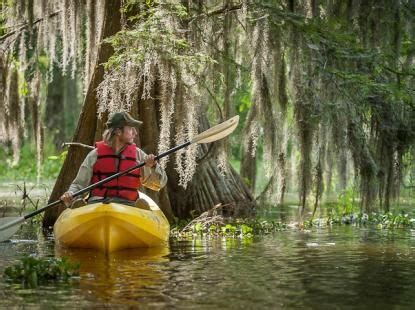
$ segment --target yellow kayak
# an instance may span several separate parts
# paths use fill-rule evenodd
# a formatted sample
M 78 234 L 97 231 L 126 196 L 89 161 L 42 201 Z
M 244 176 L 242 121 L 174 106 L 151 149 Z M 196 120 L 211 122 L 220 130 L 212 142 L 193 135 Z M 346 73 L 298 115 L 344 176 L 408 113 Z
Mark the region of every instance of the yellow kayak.
M 88 205 L 75 209 L 66 209 L 59 217 L 54 226 L 54 234 L 56 242 L 61 246 L 75 248 L 88 248 L 97 249 L 107 253 L 123 249 L 143 247 L 154 247 L 164 245 L 168 239 L 170 228 L 168 221 L 161 210 L 153 200 L 140 192 L 140 196 L 146 203 L 146 208 L 133 207 L 117 203 L 97 203 Z

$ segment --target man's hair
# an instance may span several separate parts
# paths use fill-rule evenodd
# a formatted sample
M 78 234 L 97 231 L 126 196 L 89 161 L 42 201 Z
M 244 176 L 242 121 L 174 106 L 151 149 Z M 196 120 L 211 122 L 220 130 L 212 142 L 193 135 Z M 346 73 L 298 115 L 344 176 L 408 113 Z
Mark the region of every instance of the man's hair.
M 117 129 L 123 130 L 120 128 L 109 128 L 105 130 L 103 134 L 103 139 L 104 143 L 108 145 L 109 146 L 114 149 L 115 147 L 115 134 Z

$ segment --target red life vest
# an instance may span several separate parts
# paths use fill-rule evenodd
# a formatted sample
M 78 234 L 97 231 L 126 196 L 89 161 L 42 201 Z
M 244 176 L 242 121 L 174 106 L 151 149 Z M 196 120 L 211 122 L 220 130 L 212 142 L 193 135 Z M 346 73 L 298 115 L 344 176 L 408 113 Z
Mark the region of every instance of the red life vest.
M 126 145 L 122 152 L 118 155 L 115 154 L 113 149 L 107 145 L 102 141 L 96 142 L 96 148 L 98 156 L 96 162 L 93 167 L 93 173 L 91 181 L 91 184 L 95 183 L 114 174 L 127 169 L 137 164 L 137 150 L 135 144 Z M 91 191 L 91 196 L 105 197 L 116 197 L 129 200 L 134 202 L 138 197 L 138 189 L 141 185 L 140 174 L 140 169 L 137 169 L 101 185 Z M 118 158 L 118 167 L 116 167 L 116 161 Z

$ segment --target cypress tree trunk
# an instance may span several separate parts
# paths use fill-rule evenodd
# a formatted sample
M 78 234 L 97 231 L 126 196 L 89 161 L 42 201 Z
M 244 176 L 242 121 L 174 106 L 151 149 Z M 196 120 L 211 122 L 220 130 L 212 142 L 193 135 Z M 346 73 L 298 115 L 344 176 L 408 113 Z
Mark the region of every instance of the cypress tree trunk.
M 284 204 L 285 196 L 285 194 L 287 190 L 287 173 L 286 160 L 286 156 L 285 152 L 280 152 L 278 156 L 278 165 L 279 169 L 278 178 L 279 183 L 278 187 L 278 191 L 277 204 L 281 206 Z
M 160 118 L 158 114 L 159 112 L 159 106 L 155 100 L 143 100 L 145 101 L 140 101 L 138 105 L 133 107 L 132 114 L 139 114 L 141 119 L 143 120 L 143 124 L 140 128 L 139 132 L 140 146 L 147 154 L 157 154 L 157 143 L 160 135 L 159 128 L 160 128 L 159 123 Z M 167 186 L 157 192 L 142 187 L 140 190 L 151 197 L 161 208 L 168 219 L 172 221 L 174 216 L 171 208 Z M 157 96 L 153 96 L 155 99 Z
M 257 158 L 256 151 L 254 156 L 252 156 L 253 150 L 253 144 L 250 138 L 246 146 L 243 142 L 242 149 L 241 162 L 240 171 L 240 175 L 243 181 L 252 193 L 256 192 L 255 191 L 256 181 L 256 160 Z M 244 136 L 249 136 L 250 132 L 249 131 L 252 123 L 256 117 L 257 112 L 255 106 L 252 106 L 248 113 L 243 130 Z
M 40 83 L 39 75 L 37 74 L 32 78 L 31 85 L 31 94 L 28 100 L 30 112 L 32 119 L 32 123 L 33 139 L 35 143 L 36 151 L 36 158 L 37 178 L 37 182 L 39 182 L 41 165 L 43 154 L 44 136 L 41 115 L 39 98 L 40 94 Z
M 232 17 L 229 13 L 225 13 L 224 19 L 223 36 L 224 47 L 223 48 L 223 61 L 222 65 L 223 67 L 222 71 L 224 76 L 225 81 L 224 98 L 224 119 L 227 119 L 235 115 L 235 109 L 234 105 L 231 101 L 232 90 L 234 87 L 234 83 L 235 79 L 232 73 L 231 67 L 228 60 L 233 58 L 231 47 L 232 38 L 230 33 L 232 25 Z M 226 7 L 230 7 L 231 4 L 229 0 L 225 3 Z
M 18 72 L 16 68 L 9 68 L 8 74 L 10 75 L 9 80 L 8 91 L 7 89 L 8 96 L 7 100 L 6 105 L 8 105 L 8 112 L 5 125 L 7 133 L 7 143 L 11 146 L 13 158 L 12 166 L 16 165 L 19 161 L 20 157 L 20 151 L 22 136 L 22 129 L 20 125 L 21 114 L 19 102 L 18 86 L 19 88 L 18 79 Z
M 6 108 L 5 94 L 6 82 L 6 76 L 7 74 L 5 60 L 3 54 L 0 54 L 0 72 L 3 72 L 0 76 L 0 143 L 2 143 L 6 142 L 7 138 L 6 129 L 6 116 L 5 118 Z
M 64 119 L 65 114 L 61 111 L 65 111 L 63 94 L 62 90 L 65 88 L 64 82 L 64 78 L 60 70 L 54 65 L 53 72 L 53 78 L 52 82 L 48 84 L 47 97 L 46 101 L 45 118 L 46 125 L 53 133 L 53 142 L 56 149 L 59 149 L 63 141 L 64 143 L 64 129 L 66 127 L 61 124 L 65 124 Z
M 232 17 L 230 13 L 225 13 L 223 25 L 223 42 L 222 71 L 224 78 L 224 90 L 223 105 L 224 111 L 223 115 L 224 121 L 235 115 L 235 106 L 231 99 L 232 95 L 232 89 L 234 89 L 235 80 L 229 60 L 233 58 L 231 47 L 231 43 L 233 42 L 231 35 Z M 228 138 L 226 138 L 220 141 L 220 146 L 222 149 L 223 154 L 221 155 L 228 157 L 231 152 L 230 144 Z M 229 0 L 226 0 L 225 5 L 226 7 L 230 7 L 231 4 Z
M 281 125 L 279 125 L 279 132 L 277 132 L 279 144 L 278 162 L 277 167 L 278 172 L 277 176 L 278 184 L 278 189 L 277 204 L 281 206 L 284 204 L 285 194 L 287 190 L 288 169 L 287 168 L 287 146 L 289 133 L 288 132 L 287 116 L 288 98 L 287 90 L 286 67 L 285 55 L 281 50 L 281 46 L 280 42 L 275 42 L 279 52 L 275 55 L 278 80 L 277 95 L 278 93 L 278 103 L 281 117 L 280 118 Z
M 234 211 L 231 215 L 244 215 L 251 214 L 253 205 L 255 205 L 254 200 L 249 190 L 242 181 L 238 174 L 229 165 L 229 171 L 224 177 L 220 172 L 216 160 L 216 155 L 217 147 L 213 144 L 200 144 L 199 160 L 196 172 L 191 182 L 187 186 L 187 190 L 179 186 L 177 173 L 172 164 L 168 165 L 167 169 L 169 177 L 168 186 L 170 200 L 175 215 L 181 218 L 193 217 L 202 213 L 210 209 L 217 204 L 225 205 L 230 204 L 235 207 Z M 200 132 L 210 128 L 206 116 L 201 116 L 200 123 Z
M 96 61 L 91 79 L 84 102 L 73 141 L 93 145 L 96 137 L 96 133 L 102 132 L 102 123 L 97 120 L 97 107 L 96 88 L 103 79 L 104 69 L 101 64 L 107 61 L 114 51 L 109 44 L 102 43 L 99 48 Z M 69 151 L 59 175 L 52 192 L 49 202 L 57 201 L 62 193 L 66 191 L 76 175 L 78 170 L 88 151 L 74 147 L 69 149 Z M 107 37 L 113 35 L 121 29 L 120 22 L 120 0 L 111 1 L 107 0 L 103 2 L 104 8 L 104 12 L 100 43 Z M 60 213 L 64 210 L 64 206 L 59 206 L 45 212 L 43 223 L 43 227 L 48 227 L 53 225 Z

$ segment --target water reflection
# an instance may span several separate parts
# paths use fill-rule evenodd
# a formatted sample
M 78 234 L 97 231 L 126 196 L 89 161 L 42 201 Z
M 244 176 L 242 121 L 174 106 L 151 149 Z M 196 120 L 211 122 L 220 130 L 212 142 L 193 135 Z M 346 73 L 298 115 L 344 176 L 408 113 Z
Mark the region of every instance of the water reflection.
M 299 271 L 298 277 L 301 281 L 301 286 L 306 296 L 312 296 L 307 304 L 316 307 L 329 307 L 336 300 L 341 300 L 341 305 L 345 307 L 353 307 L 365 305 L 375 308 L 383 308 L 388 305 L 410 306 L 413 302 L 415 291 L 412 280 L 415 264 L 412 259 L 411 242 L 405 230 L 383 231 L 372 229 L 361 229 L 354 227 L 343 227 L 309 233 L 297 234 L 296 246 L 298 250 L 297 255 L 302 258 L 301 262 L 297 260 L 293 261 L 293 265 L 297 267 Z M 331 246 L 326 245 L 335 243 Z
M 78 249 L 67 249 L 56 247 L 55 253 L 56 257 L 67 256 L 72 262 L 81 262 L 79 287 L 84 299 L 93 302 L 103 302 L 107 304 L 128 304 L 142 301 L 151 302 L 153 299 L 159 301 L 160 294 L 156 288 L 161 286 L 166 279 L 166 273 L 163 263 L 170 261 L 167 257 L 170 252 L 168 247 L 141 249 L 133 249 L 105 254 L 94 250 Z

